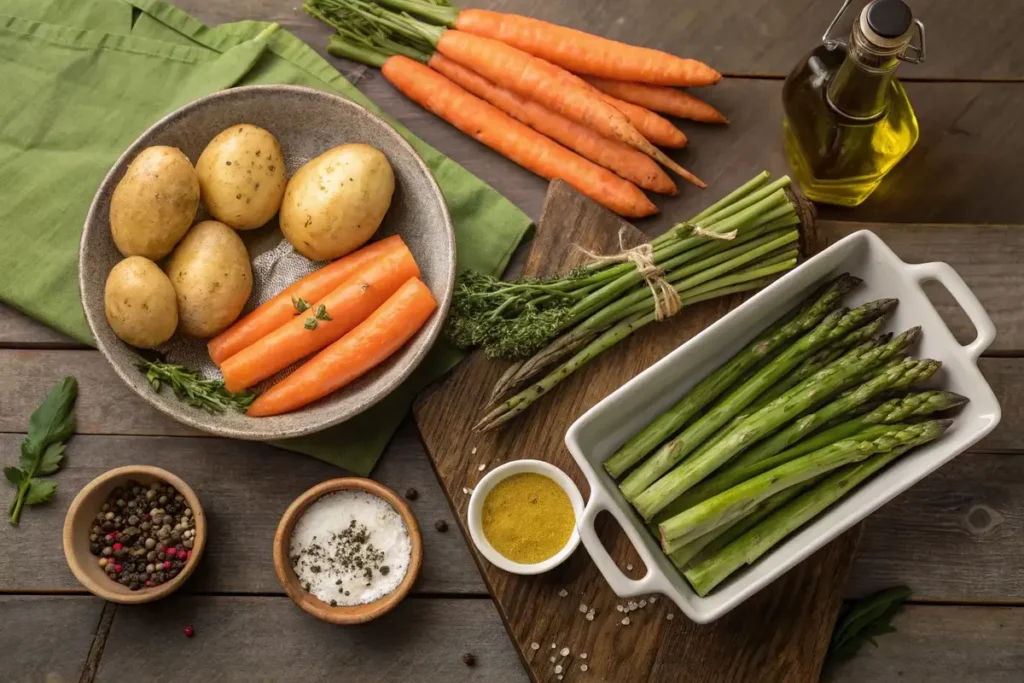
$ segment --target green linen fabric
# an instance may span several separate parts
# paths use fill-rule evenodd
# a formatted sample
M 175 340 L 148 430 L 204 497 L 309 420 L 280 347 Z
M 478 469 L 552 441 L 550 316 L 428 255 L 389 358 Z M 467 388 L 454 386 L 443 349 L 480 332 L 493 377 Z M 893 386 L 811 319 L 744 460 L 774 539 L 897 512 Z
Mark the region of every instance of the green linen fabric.
M 211 28 L 162 0 L 5 0 L 0 11 L 0 137 L 0 300 L 80 341 L 92 344 L 77 292 L 77 256 L 82 225 L 95 189 L 120 154 L 142 131 L 165 114 L 205 94 L 233 86 L 272 83 L 301 85 L 338 93 L 382 115 L 370 101 L 306 44 L 285 30 L 249 20 Z M 444 193 L 455 225 L 458 267 L 499 275 L 531 226 L 528 217 L 486 184 L 394 122 L 389 120 L 427 162 Z M 441 340 L 405 384 L 380 404 L 346 423 L 310 437 L 278 443 L 283 447 L 312 455 L 361 475 L 368 475 L 419 391 L 460 361 L 460 352 Z

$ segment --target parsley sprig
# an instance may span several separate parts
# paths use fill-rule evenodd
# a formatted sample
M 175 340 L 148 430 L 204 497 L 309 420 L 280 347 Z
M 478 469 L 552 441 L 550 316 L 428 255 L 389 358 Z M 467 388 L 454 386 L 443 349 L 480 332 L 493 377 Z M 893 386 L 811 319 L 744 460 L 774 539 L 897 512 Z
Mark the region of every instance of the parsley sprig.
M 332 319 L 327 310 L 324 304 L 319 304 L 316 308 L 313 316 L 306 319 L 304 327 L 308 330 L 312 330 L 316 329 L 319 321 L 331 321 Z
M 21 442 L 19 467 L 4 467 L 5 479 L 16 488 L 17 492 L 9 507 L 10 523 L 18 525 L 23 507 L 48 501 L 56 491 L 58 485 L 41 477 L 53 474 L 59 469 L 65 450 L 65 443 L 73 433 L 75 428 L 74 403 L 77 396 L 77 381 L 72 377 L 66 377 L 50 391 L 42 403 L 30 416 L 27 437 Z
M 830 643 L 826 659 L 828 666 L 851 658 L 858 652 L 866 641 L 877 647 L 876 637 L 897 631 L 890 623 L 912 593 L 907 586 L 897 586 L 879 592 L 844 606 Z
M 140 359 L 137 364 L 138 368 L 146 374 L 146 379 L 157 393 L 165 385 L 170 386 L 176 397 L 189 405 L 206 411 L 212 414 L 221 414 L 230 409 L 244 413 L 257 396 L 250 391 L 236 392 L 228 391 L 221 380 L 207 379 L 200 377 L 196 372 L 178 364 Z

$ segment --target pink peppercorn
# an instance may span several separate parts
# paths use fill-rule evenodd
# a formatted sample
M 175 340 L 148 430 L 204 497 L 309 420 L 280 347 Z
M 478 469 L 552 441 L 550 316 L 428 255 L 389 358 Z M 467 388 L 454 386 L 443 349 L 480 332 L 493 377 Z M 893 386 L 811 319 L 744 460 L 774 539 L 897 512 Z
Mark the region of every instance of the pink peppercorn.
M 192 626 L 187 626 L 184 628 L 184 632 L 185 636 L 190 638 L 194 636 L 194 630 Z
M 124 546 L 120 543 L 114 543 L 112 547 L 115 552 L 121 550 Z
M 122 570 L 122 565 L 120 564 L 115 564 L 114 568 L 116 573 L 120 573 Z
M 174 557 L 176 553 L 175 549 L 172 547 L 168 548 L 166 548 L 164 552 L 169 557 Z
M 171 562 L 169 561 L 165 561 L 163 564 L 164 568 L 166 569 L 170 569 L 171 567 Z

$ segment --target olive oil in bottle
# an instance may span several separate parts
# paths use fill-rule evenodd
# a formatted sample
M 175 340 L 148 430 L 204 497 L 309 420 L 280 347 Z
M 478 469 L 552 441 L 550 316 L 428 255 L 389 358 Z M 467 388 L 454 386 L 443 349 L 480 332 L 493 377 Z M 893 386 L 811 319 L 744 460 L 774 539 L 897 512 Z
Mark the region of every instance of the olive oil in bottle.
M 872 0 L 854 22 L 848 45 L 829 39 L 829 33 L 853 0 L 846 0 L 824 36 L 824 44 L 811 51 L 787 77 L 783 90 L 784 117 L 783 128 L 784 151 L 796 180 L 807 197 L 818 202 L 848 206 L 858 206 L 876 189 L 884 177 L 913 147 L 918 139 L 918 124 L 906 92 L 894 75 L 900 61 L 921 62 L 924 57 L 924 27 L 902 0 Z M 920 33 L 920 47 L 910 44 L 916 26 Z

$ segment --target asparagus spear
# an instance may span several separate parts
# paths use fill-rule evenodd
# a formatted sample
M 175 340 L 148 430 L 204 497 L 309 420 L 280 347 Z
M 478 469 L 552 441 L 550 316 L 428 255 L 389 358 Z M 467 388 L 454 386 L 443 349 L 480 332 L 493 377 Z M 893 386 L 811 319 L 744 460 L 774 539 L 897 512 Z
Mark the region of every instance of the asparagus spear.
M 920 328 L 915 326 L 886 344 L 859 355 L 852 351 L 832 365 L 816 374 L 746 419 L 713 448 L 705 452 L 702 457 L 687 460 L 635 497 L 632 502 L 645 519 L 650 519 L 673 500 L 752 444 L 770 434 L 797 415 L 801 414 L 827 398 L 833 391 L 854 377 L 900 353 L 919 338 Z
M 861 280 L 848 274 L 843 274 L 834 280 L 809 304 L 797 308 L 791 319 L 768 330 L 694 387 L 678 402 L 625 444 L 603 464 L 612 477 L 617 479 L 673 433 L 680 429 L 696 414 L 739 380 L 746 372 L 774 354 L 792 339 L 819 324 L 839 302 L 843 296 L 860 284 Z
M 663 541 L 682 539 L 692 540 L 711 530 L 746 515 L 760 502 L 777 492 L 853 462 L 857 462 L 877 453 L 887 452 L 901 445 L 934 438 L 934 421 L 912 425 L 895 425 L 888 428 L 887 433 L 869 441 L 854 438 L 837 443 L 786 463 L 745 481 L 661 523 L 659 529 Z
M 812 330 L 803 336 L 756 372 L 753 376 L 716 405 L 713 409 L 659 449 L 636 469 L 619 486 L 627 499 L 635 503 L 647 519 L 671 501 L 672 497 L 662 500 L 663 504 L 650 506 L 650 514 L 637 501 L 659 478 L 697 448 L 730 420 L 741 412 L 765 391 L 782 378 L 807 357 L 823 346 L 872 321 L 892 310 L 899 303 L 894 299 L 885 299 L 869 303 L 851 311 L 836 311 L 828 316 Z
M 863 405 L 883 392 L 903 389 L 917 382 L 926 380 L 936 373 L 942 365 L 939 361 L 927 360 L 907 360 L 894 366 L 883 368 L 862 384 L 842 394 L 830 403 L 816 411 L 798 419 L 779 432 L 743 453 L 730 464 L 737 466 L 752 464 L 777 454 L 829 422 Z
M 682 570 L 700 558 L 710 556 L 733 541 L 773 512 L 810 488 L 824 477 L 822 476 L 781 491 L 760 502 L 750 513 L 731 523 L 717 528 L 689 542 L 671 541 L 663 544 L 663 551 L 667 553 L 676 568 Z
M 789 535 L 802 526 L 876 472 L 921 442 L 900 446 L 887 453 L 876 455 L 862 462 L 834 473 L 806 493 L 774 512 L 757 525 L 714 555 L 687 569 L 684 574 L 699 596 L 705 596 L 716 586 L 745 564 L 751 564 Z M 951 423 L 948 419 L 925 423 L 935 425 L 933 439 L 941 435 Z

